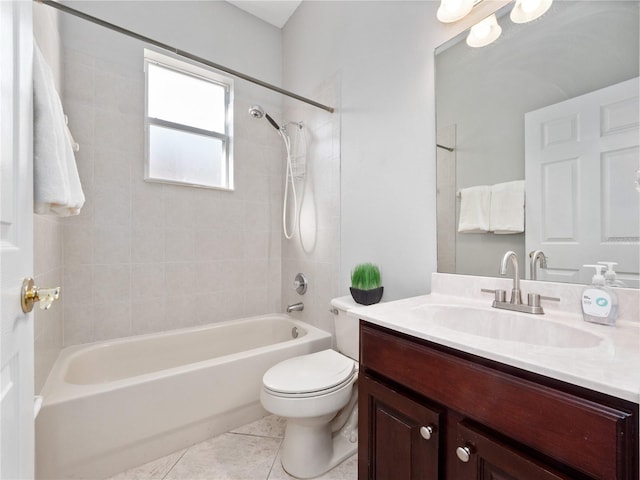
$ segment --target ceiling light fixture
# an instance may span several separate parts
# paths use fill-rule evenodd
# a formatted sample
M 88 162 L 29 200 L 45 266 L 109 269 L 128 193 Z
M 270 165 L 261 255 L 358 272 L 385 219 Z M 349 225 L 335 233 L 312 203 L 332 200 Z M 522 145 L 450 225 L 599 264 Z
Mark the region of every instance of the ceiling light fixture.
M 466 40 L 467 45 L 474 47 L 483 47 L 493 42 L 501 35 L 502 29 L 497 21 L 496 14 L 491 15 L 475 25 L 471 28 Z
M 442 0 L 439 9 L 438 7 L 437 16 L 438 20 L 444 23 L 450 23 L 461 19 L 470 13 L 475 3 L 475 0 Z
M 542 16 L 550 7 L 553 0 L 516 0 L 516 4 L 511 11 L 510 16 L 511 21 L 518 24 L 530 22 Z

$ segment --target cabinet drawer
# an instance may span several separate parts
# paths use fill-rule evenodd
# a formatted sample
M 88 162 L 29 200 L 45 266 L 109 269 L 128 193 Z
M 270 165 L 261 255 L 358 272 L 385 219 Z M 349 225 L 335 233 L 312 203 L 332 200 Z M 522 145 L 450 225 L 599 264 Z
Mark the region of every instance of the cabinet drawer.
M 456 480 L 467 480 L 476 478 L 485 479 L 549 480 L 572 480 L 571 478 L 554 470 L 550 467 L 534 460 L 523 453 L 518 451 L 511 446 L 484 433 L 462 422 L 457 427 L 457 444 L 459 449 L 465 449 L 456 461 Z
M 632 434 L 637 435 L 629 412 L 610 407 L 515 376 L 430 347 L 423 342 L 412 341 L 411 337 L 397 335 L 363 323 L 361 329 L 361 367 L 366 371 L 372 370 L 519 442 L 595 478 L 606 480 L 631 478 L 630 465 L 624 454 L 633 443 Z

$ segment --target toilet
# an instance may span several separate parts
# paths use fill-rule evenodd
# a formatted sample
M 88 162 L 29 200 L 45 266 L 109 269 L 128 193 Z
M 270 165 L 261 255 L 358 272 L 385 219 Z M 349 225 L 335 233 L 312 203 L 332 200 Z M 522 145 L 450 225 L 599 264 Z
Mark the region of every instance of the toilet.
M 331 300 L 335 326 L 337 351 L 331 349 L 287 359 L 270 368 L 263 376 L 263 386 L 260 397 L 263 407 L 271 413 L 286 418 L 287 422 L 281 453 L 281 463 L 286 472 L 297 478 L 313 478 L 328 471 L 357 452 L 357 385 L 359 350 L 358 319 L 349 317 L 346 312 L 357 305 L 349 295 Z

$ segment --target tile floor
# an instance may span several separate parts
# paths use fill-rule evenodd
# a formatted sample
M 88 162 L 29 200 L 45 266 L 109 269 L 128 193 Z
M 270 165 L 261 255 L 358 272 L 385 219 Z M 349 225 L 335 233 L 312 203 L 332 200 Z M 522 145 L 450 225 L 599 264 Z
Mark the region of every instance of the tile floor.
M 293 478 L 284 471 L 280 463 L 279 453 L 284 432 L 285 422 L 281 417 L 268 416 L 262 419 L 154 461 L 113 476 L 108 480 L 287 480 Z M 324 475 L 316 478 L 323 480 L 357 480 L 357 454 Z

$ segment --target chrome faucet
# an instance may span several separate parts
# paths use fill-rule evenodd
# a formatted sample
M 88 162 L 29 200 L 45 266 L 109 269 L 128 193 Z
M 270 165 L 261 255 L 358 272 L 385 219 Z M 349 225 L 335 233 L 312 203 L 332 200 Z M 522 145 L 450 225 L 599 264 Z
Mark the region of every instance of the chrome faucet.
M 288 313 L 290 313 L 296 311 L 300 311 L 304 310 L 304 306 L 302 302 L 297 302 L 299 303 L 292 304 L 287 306 L 286 311 Z
M 537 275 L 536 264 L 539 263 L 539 268 L 547 268 L 546 255 L 540 250 L 536 250 L 529 253 L 530 261 L 530 272 L 531 280 L 537 280 Z
M 500 274 L 504 276 L 507 274 L 507 263 L 510 259 L 513 266 L 514 274 L 513 281 L 513 285 L 511 293 L 510 303 L 516 305 L 522 304 L 522 299 L 520 287 L 519 270 L 518 260 L 516 253 L 512 251 L 507 251 L 501 261 Z
M 519 269 L 517 257 L 516 253 L 512 251 L 507 251 L 502 259 L 500 269 L 500 274 L 504 276 L 507 272 L 508 262 L 511 261 L 514 271 L 513 284 L 510 301 L 506 302 L 506 291 L 502 289 L 491 290 L 487 289 L 481 289 L 482 292 L 495 294 L 495 298 L 491 307 L 526 313 L 539 314 L 545 313 L 540 303 L 541 299 L 555 301 L 560 301 L 560 298 L 548 297 L 533 293 L 527 294 L 527 304 L 522 304 L 522 294 L 520 288 Z M 541 266 L 543 265 L 542 260 L 544 256 L 541 251 L 531 253 L 540 253 L 534 258 L 540 258 Z M 544 265 L 546 268 L 546 258 Z

